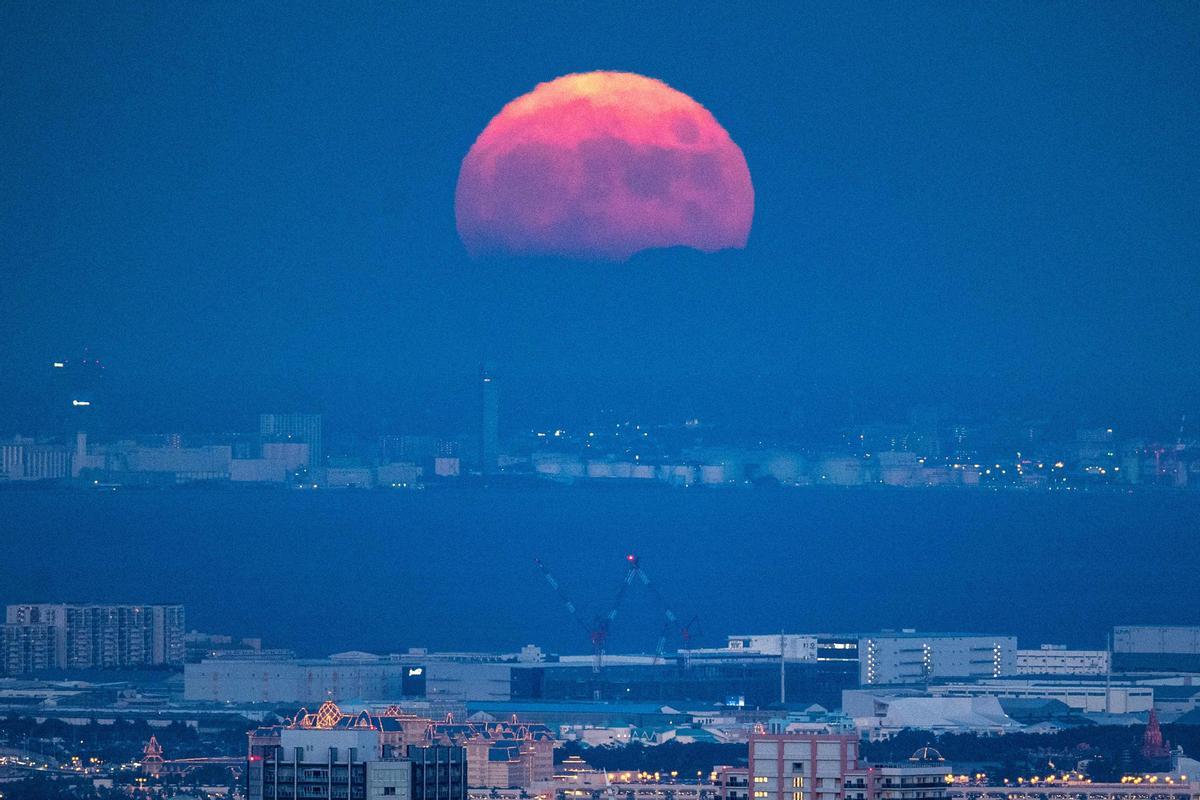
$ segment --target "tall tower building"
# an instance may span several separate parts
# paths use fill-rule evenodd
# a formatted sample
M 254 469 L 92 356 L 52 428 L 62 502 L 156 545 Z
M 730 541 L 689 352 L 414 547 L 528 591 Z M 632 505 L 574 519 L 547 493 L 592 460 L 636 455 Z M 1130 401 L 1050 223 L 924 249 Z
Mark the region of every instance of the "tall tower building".
M 82 357 L 75 359 L 54 360 L 50 365 L 52 390 L 51 399 L 52 408 L 49 429 L 50 433 L 66 442 L 70 442 L 78 431 L 97 433 L 100 428 L 100 417 L 105 411 L 105 400 L 103 395 L 105 368 L 102 362 L 85 351 Z
M 276 441 L 296 441 L 308 444 L 309 448 L 308 468 L 318 468 L 323 466 L 322 429 L 322 417 L 318 414 L 307 414 L 291 413 L 289 414 L 260 414 L 259 420 L 260 428 L 259 432 L 263 442 Z
M 485 363 L 480 368 L 481 415 L 481 429 L 480 448 L 481 470 L 485 475 L 497 473 L 499 457 L 499 409 L 498 384 L 496 374 L 492 365 Z

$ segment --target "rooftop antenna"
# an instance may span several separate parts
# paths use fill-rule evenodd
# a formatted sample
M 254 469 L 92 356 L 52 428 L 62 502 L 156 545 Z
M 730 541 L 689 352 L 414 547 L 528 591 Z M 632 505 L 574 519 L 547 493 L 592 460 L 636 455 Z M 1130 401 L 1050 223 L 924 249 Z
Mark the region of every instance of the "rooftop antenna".
M 1110 629 L 1107 634 L 1106 638 L 1107 648 L 1107 666 L 1105 674 L 1105 713 L 1111 713 L 1111 692 L 1113 638 L 1112 630 Z
M 780 659 L 779 666 L 780 670 L 779 674 L 780 684 L 780 702 L 781 706 L 786 705 L 786 686 L 785 653 L 785 632 L 781 628 L 780 639 Z

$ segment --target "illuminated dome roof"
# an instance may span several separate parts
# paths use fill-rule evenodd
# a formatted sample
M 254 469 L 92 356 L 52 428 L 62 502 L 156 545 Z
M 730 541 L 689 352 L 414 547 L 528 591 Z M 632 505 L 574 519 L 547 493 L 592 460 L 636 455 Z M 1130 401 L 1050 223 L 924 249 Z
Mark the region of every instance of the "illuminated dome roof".
M 912 762 L 943 762 L 944 759 L 940 752 L 930 746 L 926 746 L 915 751 L 909 760 Z

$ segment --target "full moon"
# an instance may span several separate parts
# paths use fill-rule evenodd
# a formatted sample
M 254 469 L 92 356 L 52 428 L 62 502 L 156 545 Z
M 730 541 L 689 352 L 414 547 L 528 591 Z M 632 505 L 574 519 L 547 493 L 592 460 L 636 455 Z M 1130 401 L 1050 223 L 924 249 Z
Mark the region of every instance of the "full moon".
M 454 200 L 459 235 L 471 256 L 561 256 L 590 260 L 623 261 L 646 249 L 682 246 L 706 252 L 746 246 L 754 211 L 754 191 L 744 154 L 712 114 L 695 100 L 658 80 L 630 73 L 593 72 L 559 77 L 510 102 L 489 123 L 463 159 Z

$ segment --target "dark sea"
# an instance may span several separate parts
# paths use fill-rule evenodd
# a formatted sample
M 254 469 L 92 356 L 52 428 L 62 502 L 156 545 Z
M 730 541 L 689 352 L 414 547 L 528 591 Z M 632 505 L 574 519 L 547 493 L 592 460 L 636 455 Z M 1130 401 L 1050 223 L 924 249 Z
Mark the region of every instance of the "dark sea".
M 653 652 L 669 605 L 681 620 L 692 620 L 696 644 L 715 645 L 730 633 L 846 631 L 905 627 L 1018 634 L 1024 647 L 1046 642 L 1100 646 L 1113 623 L 1200 624 L 1200 493 L 777 489 L 715 490 L 609 487 L 479 487 L 387 492 L 345 491 L 126 490 L 104 493 L 23 490 L 0 492 L 0 602 L 64 601 L 183 602 L 190 629 L 263 637 L 265 644 L 317 656 L 350 649 L 389 652 L 411 647 L 463 650 L 514 650 L 529 642 L 564 654 L 589 652 L 587 632 L 570 616 L 533 562 L 541 557 L 588 616 L 607 610 L 626 571 L 625 554 L 637 553 L 659 594 L 634 581 L 612 626 L 609 652 Z

